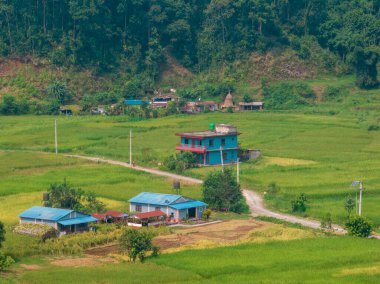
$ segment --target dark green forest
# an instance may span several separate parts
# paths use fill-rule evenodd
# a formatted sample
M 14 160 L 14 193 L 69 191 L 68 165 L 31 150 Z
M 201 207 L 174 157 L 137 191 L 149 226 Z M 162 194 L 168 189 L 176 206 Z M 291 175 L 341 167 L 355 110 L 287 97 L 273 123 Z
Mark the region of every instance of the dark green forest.
M 376 65 L 379 59 L 380 25 L 380 0 L 208 0 L 27 0 L 0 0 L 0 55 L 5 56 L 30 56 L 47 58 L 51 64 L 84 68 L 91 68 L 98 73 L 108 72 L 116 70 L 132 74 L 142 74 L 153 82 L 158 78 L 160 65 L 165 59 L 165 53 L 170 53 L 184 66 L 194 72 L 223 67 L 237 60 L 244 60 L 253 52 L 262 52 L 289 47 L 297 51 L 301 58 L 308 58 L 310 51 L 307 45 L 303 44 L 305 38 L 332 52 L 343 62 L 349 65 L 358 76 L 357 81 L 358 87 L 369 88 L 376 86 Z M 326 66 L 335 62 L 325 62 Z

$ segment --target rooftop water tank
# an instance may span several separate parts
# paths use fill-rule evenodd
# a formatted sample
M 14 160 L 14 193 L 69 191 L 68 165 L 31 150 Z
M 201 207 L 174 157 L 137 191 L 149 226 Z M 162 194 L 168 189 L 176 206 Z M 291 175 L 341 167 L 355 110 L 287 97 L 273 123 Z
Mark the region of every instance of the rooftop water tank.
M 211 130 L 215 130 L 215 124 L 214 123 L 210 123 L 209 126 L 210 131 Z

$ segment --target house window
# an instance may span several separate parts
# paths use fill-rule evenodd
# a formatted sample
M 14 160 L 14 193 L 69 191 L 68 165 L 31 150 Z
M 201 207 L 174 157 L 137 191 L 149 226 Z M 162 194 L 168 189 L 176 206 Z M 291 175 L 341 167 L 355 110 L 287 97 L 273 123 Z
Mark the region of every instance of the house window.
M 142 206 L 140 205 L 136 205 L 135 208 L 136 212 L 142 212 Z
M 236 140 L 234 139 L 236 138 L 232 137 L 232 141 Z
M 212 147 L 214 146 L 214 142 L 213 139 L 210 139 L 209 142 L 209 146 Z
M 189 144 L 189 140 L 187 139 L 185 139 L 184 142 L 184 144 Z
M 227 153 L 223 153 L 223 160 L 227 160 Z
M 221 146 L 225 146 L 225 138 L 224 138 L 222 139 L 221 140 Z
M 231 158 L 234 159 L 234 153 L 232 151 L 231 156 Z
M 199 145 L 202 146 L 202 140 L 199 140 Z
M 160 207 L 155 207 L 155 211 L 160 211 Z

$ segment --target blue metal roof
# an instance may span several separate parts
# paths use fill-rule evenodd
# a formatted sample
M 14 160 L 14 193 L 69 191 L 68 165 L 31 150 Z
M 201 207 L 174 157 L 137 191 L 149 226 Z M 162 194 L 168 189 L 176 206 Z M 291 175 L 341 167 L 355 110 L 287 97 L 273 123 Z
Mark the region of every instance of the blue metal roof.
M 19 214 L 19 217 L 23 218 L 40 219 L 44 220 L 57 221 L 67 215 L 74 211 L 73 210 L 54 208 L 38 206 L 34 206 Z
M 139 203 L 143 204 L 160 205 L 164 206 L 169 205 L 181 197 L 180 195 L 162 194 L 158 193 L 142 192 L 128 201 L 131 203 Z
M 151 103 L 147 100 L 143 101 L 144 100 L 138 100 L 128 99 L 124 101 L 125 105 L 131 105 L 131 106 L 133 105 L 140 106 L 144 104 L 150 105 L 148 104 Z
M 58 223 L 64 226 L 79 224 L 85 223 L 96 222 L 99 220 L 91 216 L 86 216 L 88 217 L 84 217 L 71 219 L 59 221 Z
M 187 209 L 197 207 L 207 206 L 207 204 L 201 201 L 189 201 L 191 202 L 180 203 L 172 205 L 170 205 L 170 207 L 178 210 Z

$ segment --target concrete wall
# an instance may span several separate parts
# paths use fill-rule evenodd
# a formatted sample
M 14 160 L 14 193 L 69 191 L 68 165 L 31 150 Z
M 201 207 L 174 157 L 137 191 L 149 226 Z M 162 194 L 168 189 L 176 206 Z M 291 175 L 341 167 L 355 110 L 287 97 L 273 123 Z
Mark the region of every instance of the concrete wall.
M 136 209 L 136 205 L 141 205 L 142 209 L 140 212 L 144 213 L 147 212 L 155 211 L 156 209 L 156 207 L 160 207 L 160 211 L 164 212 L 168 216 L 170 216 L 173 212 L 173 214 L 176 219 L 176 210 L 173 209 L 167 206 L 163 206 L 151 205 L 143 204 L 131 203 L 130 206 L 130 212 L 137 212 Z

